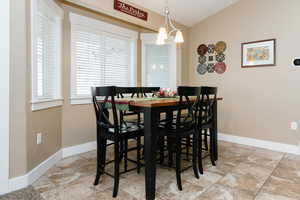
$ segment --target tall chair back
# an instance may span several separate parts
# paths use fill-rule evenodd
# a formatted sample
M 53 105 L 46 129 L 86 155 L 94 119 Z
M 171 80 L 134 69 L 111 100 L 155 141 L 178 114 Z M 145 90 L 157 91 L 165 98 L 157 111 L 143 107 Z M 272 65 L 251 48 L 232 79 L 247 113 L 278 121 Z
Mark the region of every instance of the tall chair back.
M 195 87 L 179 86 L 177 89 L 177 93 L 179 97 L 179 102 L 177 110 L 176 121 L 176 128 L 181 129 L 179 128 L 189 129 L 194 127 L 195 123 L 195 116 L 193 110 L 194 106 L 198 104 L 199 99 L 200 91 L 199 87 Z M 182 115 L 183 110 L 187 111 L 187 115 Z M 191 99 L 191 98 L 197 98 L 192 100 Z
M 105 87 L 93 87 L 91 88 L 93 103 L 95 111 L 97 121 L 97 125 L 101 128 L 106 129 L 114 128 L 114 133 L 118 133 L 119 131 L 119 122 L 115 101 L 115 97 L 117 93 L 116 88 L 115 86 L 109 86 Z M 113 117 L 113 122 L 110 121 L 108 108 L 110 103 L 112 111 Z
M 217 101 L 217 88 L 215 87 L 201 87 L 201 91 L 198 109 L 196 109 L 200 112 L 198 113 L 199 117 L 199 121 L 198 122 L 200 126 L 201 124 L 205 123 L 211 123 L 213 119 L 213 107 L 214 105 Z
M 120 98 L 124 98 L 126 94 L 127 95 L 131 97 L 131 98 L 135 97 L 139 97 L 141 92 L 139 87 L 117 87 L 117 97 Z

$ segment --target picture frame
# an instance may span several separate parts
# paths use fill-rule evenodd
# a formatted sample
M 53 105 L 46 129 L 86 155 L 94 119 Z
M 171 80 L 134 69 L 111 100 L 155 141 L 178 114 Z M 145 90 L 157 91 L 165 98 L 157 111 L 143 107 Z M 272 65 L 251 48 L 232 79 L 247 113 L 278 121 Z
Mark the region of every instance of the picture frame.
M 241 60 L 241 67 L 243 68 L 256 67 L 265 67 L 276 66 L 276 39 L 269 39 L 267 40 L 263 40 L 244 43 L 241 44 L 241 53 L 242 51 Z

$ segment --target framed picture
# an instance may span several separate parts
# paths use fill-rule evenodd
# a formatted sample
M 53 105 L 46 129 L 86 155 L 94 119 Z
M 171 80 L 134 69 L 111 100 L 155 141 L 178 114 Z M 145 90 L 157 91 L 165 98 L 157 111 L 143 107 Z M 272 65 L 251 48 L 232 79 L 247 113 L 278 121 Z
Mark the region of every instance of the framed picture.
M 242 49 L 242 68 L 252 67 L 256 67 L 275 66 L 276 64 L 276 39 L 272 39 L 268 40 L 256 41 L 252 42 L 242 43 L 241 47 Z

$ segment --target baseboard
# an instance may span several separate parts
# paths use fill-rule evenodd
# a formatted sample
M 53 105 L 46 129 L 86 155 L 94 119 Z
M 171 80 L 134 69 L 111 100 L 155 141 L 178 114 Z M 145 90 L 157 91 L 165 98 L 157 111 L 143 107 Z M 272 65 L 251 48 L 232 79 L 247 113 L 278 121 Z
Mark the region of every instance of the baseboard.
M 40 164 L 28 173 L 28 183 L 29 185 L 33 183 L 39 178 L 47 171 L 58 162 L 62 159 L 62 151 L 60 150 L 54 154 Z
M 62 149 L 62 157 L 64 158 L 75 155 L 83 153 L 90 151 L 95 150 L 97 145 L 96 146 L 96 141 L 92 141 L 94 142 L 90 142 L 74 146 L 68 147 Z
M 9 179 L 9 191 L 7 192 L 11 192 L 22 189 L 28 186 L 29 185 L 28 182 L 28 174 L 24 174 L 26 175 L 16 177 Z
M 60 150 L 54 154 L 40 164 L 25 175 L 16 177 L 9 180 L 9 190 L 10 192 L 18 190 L 26 187 L 29 185 L 30 185 L 40 177 L 49 169 L 57 163 L 62 157 L 62 151 Z
M 219 133 L 218 137 L 219 139 L 220 140 L 234 143 L 251 146 L 267 149 L 280 152 L 289 153 L 293 154 L 300 155 L 300 150 L 298 146 L 297 145 L 293 145 L 280 143 L 263 140 L 261 140 L 245 137 L 236 136 L 222 133 Z
M 22 189 L 32 184 L 39 178 L 49 169 L 62 159 L 67 157 L 83 153 L 97 149 L 96 148 L 96 143 L 95 141 L 87 143 L 78 145 L 65 148 L 62 149 L 57 152 L 44 161 L 25 175 L 16 177 L 9 180 L 9 192 L 11 192 Z

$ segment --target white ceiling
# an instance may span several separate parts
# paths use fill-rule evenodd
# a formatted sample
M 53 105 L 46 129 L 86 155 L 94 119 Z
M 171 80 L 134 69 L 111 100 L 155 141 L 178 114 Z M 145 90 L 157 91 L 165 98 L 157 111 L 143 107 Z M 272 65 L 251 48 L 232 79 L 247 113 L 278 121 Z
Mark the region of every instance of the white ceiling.
M 164 8 L 167 4 L 168 5 L 172 18 L 178 22 L 182 24 L 187 26 L 191 26 L 204 19 L 235 3 L 240 0 L 128 0 L 128 1 L 161 14 L 163 14 Z

